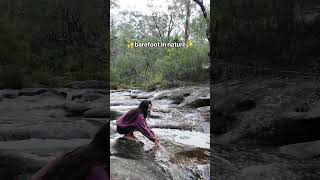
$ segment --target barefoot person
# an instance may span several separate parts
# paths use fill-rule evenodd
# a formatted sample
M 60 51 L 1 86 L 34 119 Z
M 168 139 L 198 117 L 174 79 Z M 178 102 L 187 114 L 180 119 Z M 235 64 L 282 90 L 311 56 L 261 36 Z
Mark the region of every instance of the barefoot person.
M 160 147 L 160 145 L 159 141 L 156 137 L 154 132 L 149 128 L 146 122 L 146 119 L 152 109 L 152 105 L 151 101 L 147 100 L 143 100 L 140 104 L 138 108 L 133 109 L 124 114 L 116 120 L 117 128 L 117 132 L 120 134 L 124 134 L 124 138 L 126 138 L 130 140 L 135 140 L 136 138 L 133 133 L 135 131 L 139 131 L 150 140 L 154 142 L 156 146 L 156 147 Z
M 65 154 L 61 157 L 57 158 L 46 165 L 30 178 L 30 180 L 109 180 L 109 174 L 104 167 L 108 164 L 109 156 L 109 140 L 108 142 L 109 134 L 109 124 L 105 124 L 96 134 L 93 140 L 87 145 L 82 146 L 70 152 Z

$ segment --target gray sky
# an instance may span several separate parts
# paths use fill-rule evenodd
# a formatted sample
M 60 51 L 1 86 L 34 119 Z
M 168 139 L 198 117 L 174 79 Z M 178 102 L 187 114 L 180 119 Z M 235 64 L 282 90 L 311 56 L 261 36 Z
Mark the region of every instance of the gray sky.
M 120 6 L 119 9 L 111 9 L 111 13 L 116 13 L 120 11 L 126 10 L 131 11 L 137 11 L 148 14 L 152 11 L 151 10 L 148 6 L 147 8 L 147 3 L 148 3 L 152 4 L 155 8 L 155 10 L 161 11 L 165 11 L 168 3 L 169 2 L 173 0 L 115 0 L 118 5 Z M 210 2 L 210 0 L 204 0 L 204 4 L 209 6 Z M 200 11 L 200 7 L 198 5 L 197 7 Z

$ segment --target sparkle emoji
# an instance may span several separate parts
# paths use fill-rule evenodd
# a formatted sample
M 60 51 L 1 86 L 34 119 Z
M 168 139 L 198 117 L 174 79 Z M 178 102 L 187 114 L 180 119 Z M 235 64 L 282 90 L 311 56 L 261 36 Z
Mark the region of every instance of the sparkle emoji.
M 129 42 L 128 44 L 128 48 L 133 48 L 134 47 L 134 43 L 133 42 Z
M 187 47 L 186 45 L 187 48 L 192 48 L 193 44 L 190 39 L 187 43 Z

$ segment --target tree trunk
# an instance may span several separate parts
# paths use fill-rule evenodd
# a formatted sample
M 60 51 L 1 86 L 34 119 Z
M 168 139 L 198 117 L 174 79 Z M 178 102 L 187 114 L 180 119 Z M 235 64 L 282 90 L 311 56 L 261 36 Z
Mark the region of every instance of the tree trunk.
M 185 35 L 184 40 L 185 38 L 185 42 L 186 44 L 189 38 L 189 26 L 190 22 L 191 10 L 191 0 L 186 0 L 186 14 L 185 29 Z

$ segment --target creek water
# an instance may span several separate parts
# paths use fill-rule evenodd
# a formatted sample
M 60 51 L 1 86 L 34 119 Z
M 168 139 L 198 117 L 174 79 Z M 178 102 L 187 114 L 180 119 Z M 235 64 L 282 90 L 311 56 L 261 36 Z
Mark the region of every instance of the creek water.
M 126 150 L 118 150 L 119 143 L 118 142 L 122 135 L 116 133 L 115 119 L 111 121 L 111 179 L 118 179 L 124 178 L 133 179 L 139 178 L 146 179 L 152 178 L 157 179 L 171 179 L 175 180 L 184 179 L 210 179 L 209 174 L 209 167 L 210 131 L 209 122 L 205 120 L 198 108 L 187 108 L 171 103 L 174 101 L 166 98 L 160 99 L 156 97 L 165 91 L 145 92 L 141 90 L 124 90 L 122 91 L 112 91 L 110 96 L 111 106 L 111 110 L 123 113 L 137 107 L 142 100 L 146 98 L 152 101 L 153 106 L 156 110 L 147 119 L 147 123 L 152 129 L 160 140 L 161 144 L 160 149 L 153 149 L 154 143 L 150 141 L 139 132 L 135 132 L 135 136 L 142 142 L 141 149 L 127 150 L 131 148 L 133 149 L 129 143 L 123 143 L 119 145 L 128 147 L 121 147 Z M 117 167 L 122 165 L 117 162 L 122 162 L 125 164 L 130 164 L 133 166 Z M 117 168 L 122 168 L 127 169 L 125 173 L 117 170 Z M 149 171 L 146 171 L 146 166 Z

